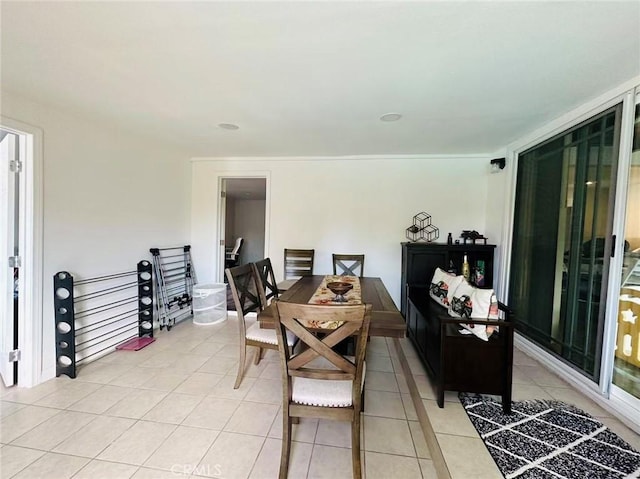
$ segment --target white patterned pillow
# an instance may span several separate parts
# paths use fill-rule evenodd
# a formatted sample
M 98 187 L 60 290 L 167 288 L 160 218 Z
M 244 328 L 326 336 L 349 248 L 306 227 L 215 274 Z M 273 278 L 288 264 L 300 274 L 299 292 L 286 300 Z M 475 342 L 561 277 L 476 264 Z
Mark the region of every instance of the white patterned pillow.
M 465 281 L 463 281 L 454 292 L 449 309 L 449 315 L 456 317 L 460 317 L 476 319 L 499 319 L 498 305 L 495 293 L 493 289 L 485 289 L 475 288 Z M 484 341 L 488 341 L 489 336 L 498 328 L 496 326 L 477 324 L 461 324 L 464 328 Z
M 474 290 L 476 289 L 463 279 L 458 285 L 456 289 L 453 291 L 448 309 L 449 315 L 457 318 L 464 317 L 468 318 L 472 317 L 473 306 L 472 297 Z
M 447 272 L 437 267 L 430 285 L 429 292 L 431 298 L 444 307 L 449 307 L 450 302 L 454 292 L 459 285 L 464 279 L 462 276 L 457 276 Z
M 472 295 L 473 309 L 471 317 L 479 319 L 499 319 L 499 312 L 497 298 L 493 289 L 487 289 L 475 288 Z

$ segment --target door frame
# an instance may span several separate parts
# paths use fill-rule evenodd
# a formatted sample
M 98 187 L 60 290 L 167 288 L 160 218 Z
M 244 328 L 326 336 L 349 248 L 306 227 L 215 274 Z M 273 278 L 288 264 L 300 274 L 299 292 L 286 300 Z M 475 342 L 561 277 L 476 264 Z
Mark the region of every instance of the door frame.
M 617 321 L 619 314 L 619 305 L 620 285 L 619 276 L 615 276 L 608 284 L 608 297 L 616 298 L 615 307 L 607 312 L 607 319 L 612 320 L 605 323 L 605 334 L 603 348 L 608 347 L 611 352 L 602 362 L 602 375 L 606 375 L 607 394 L 618 403 L 620 409 L 626 410 L 629 416 L 637 417 L 640 410 L 640 399 L 636 398 L 613 383 L 613 374 L 615 358 L 613 352 L 616 345 L 617 327 Z M 618 167 L 620 171 L 628 172 L 631 166 L 631 159 L 632 155 L 636 105 L 640 104 L 640 86 L 633 91 L 627 92 L 623 106 L 622 119 L 622 126 L 620 138 L 620 155 Z M 614 271 L 622 271 L 624 251 L 624 238 L 626 226 L 626 209 L 628 202 L 628 175 L 619 175 L 624 176 L 616 193 L 616 214 L 614 218 L 614 232 L 617 236 L 616 254 L 611 260 L 610 269 Z
M 217 218 L 216 239 L 215 243 L 217 250 L 216 259 L 217 257 L 216 280 L 221 283 L 224 282 L 225 256 L 225 230 L 226 200 L 221 202 L 221 195 L 223 188 L 223 181 L 230 179 L 244 179 L 251 178 L 264 179 L 266 184 L 265 199 L 265 224 L 264 257 L 268 256 L 270 231 L 270 172 L 264 171 L 245 171 L 239 172 L 230 171 L 216 173 L 217 197 Z
M 16 236 L 19 232 L 17 225 L 16 208 L 20 203 L 16 195 L 20 193 L 22 178 L 11 167 L 12 163 L 20 160 L 20 137 L 9 130 L 1 129 L 0 142 L 1 151 L 0 166 L 1 182 L 0 193 L 0 200 L 2 204 L 0 216 L 0 230 L 6 233 L 0 233 L 0 254 L 9 258 L 17 254 L 16 249 L 19 245 Z M 0 374 L 4 387 L 9 387 L 16 384 L 18 375 L 18 362 L 10 361 L 10 352 L 18 348 L 16 333 L 18 333 L 17 303 L 15 284 L 16 280 L 15 268 L 3 262 L 0 274 L 0 281 L 2 300 L 0 318 Z M 16 179 L 19 184 L 16 189 Z
M 21 359 L 18 363 L 18 387 L 31 387 L 40 383 L 42 378 L 43 301 L 43 133 L 41 129 L 4 116 L 0 116 L 0 123 L 3 129 L 10 131 L 19 137 L 23 176 L 21 180 L 19 215 L 19 247 L 22 263 L 18 284 L 20 293 L 18 299 L 18 342 L 21 353 Z

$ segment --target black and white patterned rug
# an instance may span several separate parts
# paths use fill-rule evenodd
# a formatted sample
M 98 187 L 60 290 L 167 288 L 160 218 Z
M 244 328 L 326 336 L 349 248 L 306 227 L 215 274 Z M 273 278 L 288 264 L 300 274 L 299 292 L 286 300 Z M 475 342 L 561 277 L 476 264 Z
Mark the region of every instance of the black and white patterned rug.
M 521 401 L 512 403 L 512 414 L 504 415 L 500 401 L 488 397 L 474 394 L 460 393 L 460 399 L 468 415 L 505 478 L 532 479 L 593 479 L 640 478 L 640 453 L 585 412 L 571 405 L 557 401 Z

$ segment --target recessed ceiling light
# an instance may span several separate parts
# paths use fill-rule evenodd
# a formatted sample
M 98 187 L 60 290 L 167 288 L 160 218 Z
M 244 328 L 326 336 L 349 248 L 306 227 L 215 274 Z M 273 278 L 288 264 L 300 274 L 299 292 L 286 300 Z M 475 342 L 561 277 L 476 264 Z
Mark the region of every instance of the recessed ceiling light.
M 381 121 L 390 122 L 397 121 L 402 118 L 402 115 L 398 113 L 389 113 L 382 115 L 380 118 Z
M 229 130 L 238 130 L 239 128 L 239 126 L 234 124 L 228 123 L 222 123 L 218 124 L 218 126 L 219 128 Z

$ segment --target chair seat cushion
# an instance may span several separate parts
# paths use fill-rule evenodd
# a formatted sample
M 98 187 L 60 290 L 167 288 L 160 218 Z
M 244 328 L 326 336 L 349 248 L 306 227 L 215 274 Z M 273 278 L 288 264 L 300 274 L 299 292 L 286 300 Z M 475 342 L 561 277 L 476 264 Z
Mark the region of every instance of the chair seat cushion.
M 258 323 L 253 323 L 246 331 L 246 338 L 252 340 L 274 345 L 277 345 L 277 338 L 275 330 L 271 329 L 261 328 Z M 287 343 L 289 347 L 293 346 L 295 344 L 296 336 L 292 333 L 290 331 L 286 331 Z
M 352 381 L 310 379 L 298 377 L 292 377 L 292 401 L 296 403 L 314 406 L 331 407 L 349 407 L 353 405 L 352 390 Z M 319 357 L 309 362 L 307 366 L 311 368 L 328 369 L 338 369 L 324 357 Z M 366 362 L 363 363 L 362 386 L 364 382 L 366 370 Z M 344 356 L 349 360 L 354 361 L 354 357 Z

